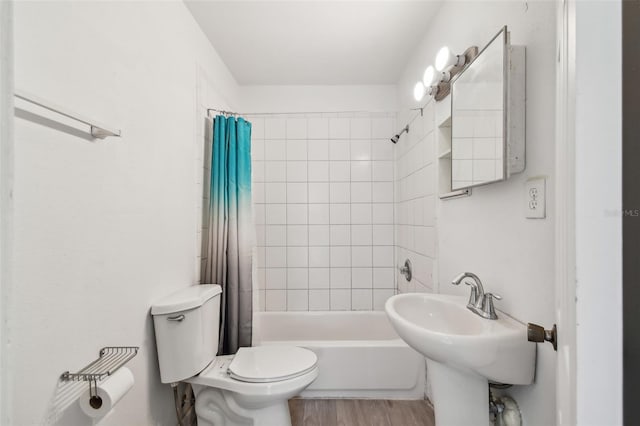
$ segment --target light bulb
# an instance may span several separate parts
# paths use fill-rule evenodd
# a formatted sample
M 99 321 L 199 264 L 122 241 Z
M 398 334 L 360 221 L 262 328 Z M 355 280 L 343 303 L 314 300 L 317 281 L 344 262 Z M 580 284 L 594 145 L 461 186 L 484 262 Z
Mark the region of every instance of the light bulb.
M 426 69 L 423 75 L 423 83 L 425 87 L 429 87 L 433 85 L 435 83 L 434 78 L 435 80 L 435 71 L 434 67 L 430 65 Z
M 461 66 L 465 64 L 466 59 L 464 55 L 454 55 L 448 47 L 444 46 L 439 51 L 436 57 L 435 62 L 435 66 L 436 70 L 440 71 L 444 71 L 451 66 Z
M 413 92 L 415 100 L 420 102 L 423 98 L 425 93 L 425 87 L 423 83 L 419 81 L 415 84 Z
M 436 56 L 435 63 L 435 67 L 438 71 L 442 71 L 452 63 L 453 55 L 448 47 L 444 45 L 438 52 Z

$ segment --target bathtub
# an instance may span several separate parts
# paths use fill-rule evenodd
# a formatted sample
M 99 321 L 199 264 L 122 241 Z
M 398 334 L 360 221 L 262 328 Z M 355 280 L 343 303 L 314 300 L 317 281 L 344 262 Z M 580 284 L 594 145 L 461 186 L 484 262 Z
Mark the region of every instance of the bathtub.
M 425 394 L 425 359 L 400 339 L 390 325 L 384 312 L 323 312 L 258 312 L 254 314 L 253 344 L 258 345 L 284 344 L 305 347 L 314 351 L 318 357 L 319 377 L 303 392 L 302 397 L 317 398 L 337 398 L 422 399 Z

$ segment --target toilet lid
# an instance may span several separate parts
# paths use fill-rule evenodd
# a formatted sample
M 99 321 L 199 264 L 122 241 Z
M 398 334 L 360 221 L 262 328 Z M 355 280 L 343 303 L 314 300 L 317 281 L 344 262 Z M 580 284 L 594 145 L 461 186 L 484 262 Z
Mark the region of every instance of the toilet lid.
M 316 367 L 317 357 L 311 350 L 293 346 L 268 345 L 257 347 L 239 348 L 228 368 L 228 374 L 233 378 L 240 381 L 256 383 L 271 382 L 290 379 L 305 374 Z

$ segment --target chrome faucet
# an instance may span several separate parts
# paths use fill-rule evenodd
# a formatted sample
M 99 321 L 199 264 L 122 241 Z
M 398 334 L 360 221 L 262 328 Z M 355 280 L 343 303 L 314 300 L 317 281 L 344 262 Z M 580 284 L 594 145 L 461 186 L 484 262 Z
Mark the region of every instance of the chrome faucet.
M 487 319 L 497 319 L 498 317 L 494 309 L 493 299 L 501 300 L 501 296 L 490 293 L 485 293 L 481 281 L 477 275 L 469 272 L 464 272 L 455 277 L 452 281 L 452 285 L 458 285 L 466 278 L 470 278 L 474 281 L 464 281 L 467 285 L 471 286 L 471 291 L 469 300 L 467 306 L 468 309 L 480 316 Z
M 471 291 L 469 301 L 467 305 L 468 308 L 473 311 L 482 309 L 482 303 L 484 295 L 484 290 L 481 281 L 478 276 L 472 273 L 468 272 L 464 272 L 455 277 L 452 281 L 452 285 L 458 285 L 466 278 L 470 278 L 474 281 L 464 281 L 467 285 L 471 286 Z

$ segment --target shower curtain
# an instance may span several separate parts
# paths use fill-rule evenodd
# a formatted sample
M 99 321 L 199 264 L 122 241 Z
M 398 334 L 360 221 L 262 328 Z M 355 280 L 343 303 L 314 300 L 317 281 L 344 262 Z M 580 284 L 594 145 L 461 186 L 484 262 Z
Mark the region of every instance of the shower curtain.
M 219 354 L 233 354 L 241 347 L 251 345 L 252 322 L 252 244 L 253 240 L 251 202 L 251 124 L 242 118 L 228 117 L 220 115 L 213 120 L 212 130 L 209 200 L 208 213 L 205 218 L 205 231 L 203 235 L 206 250 L 201 283 L 219 284 L 222 288 L 220 315 L 220 327 Z

